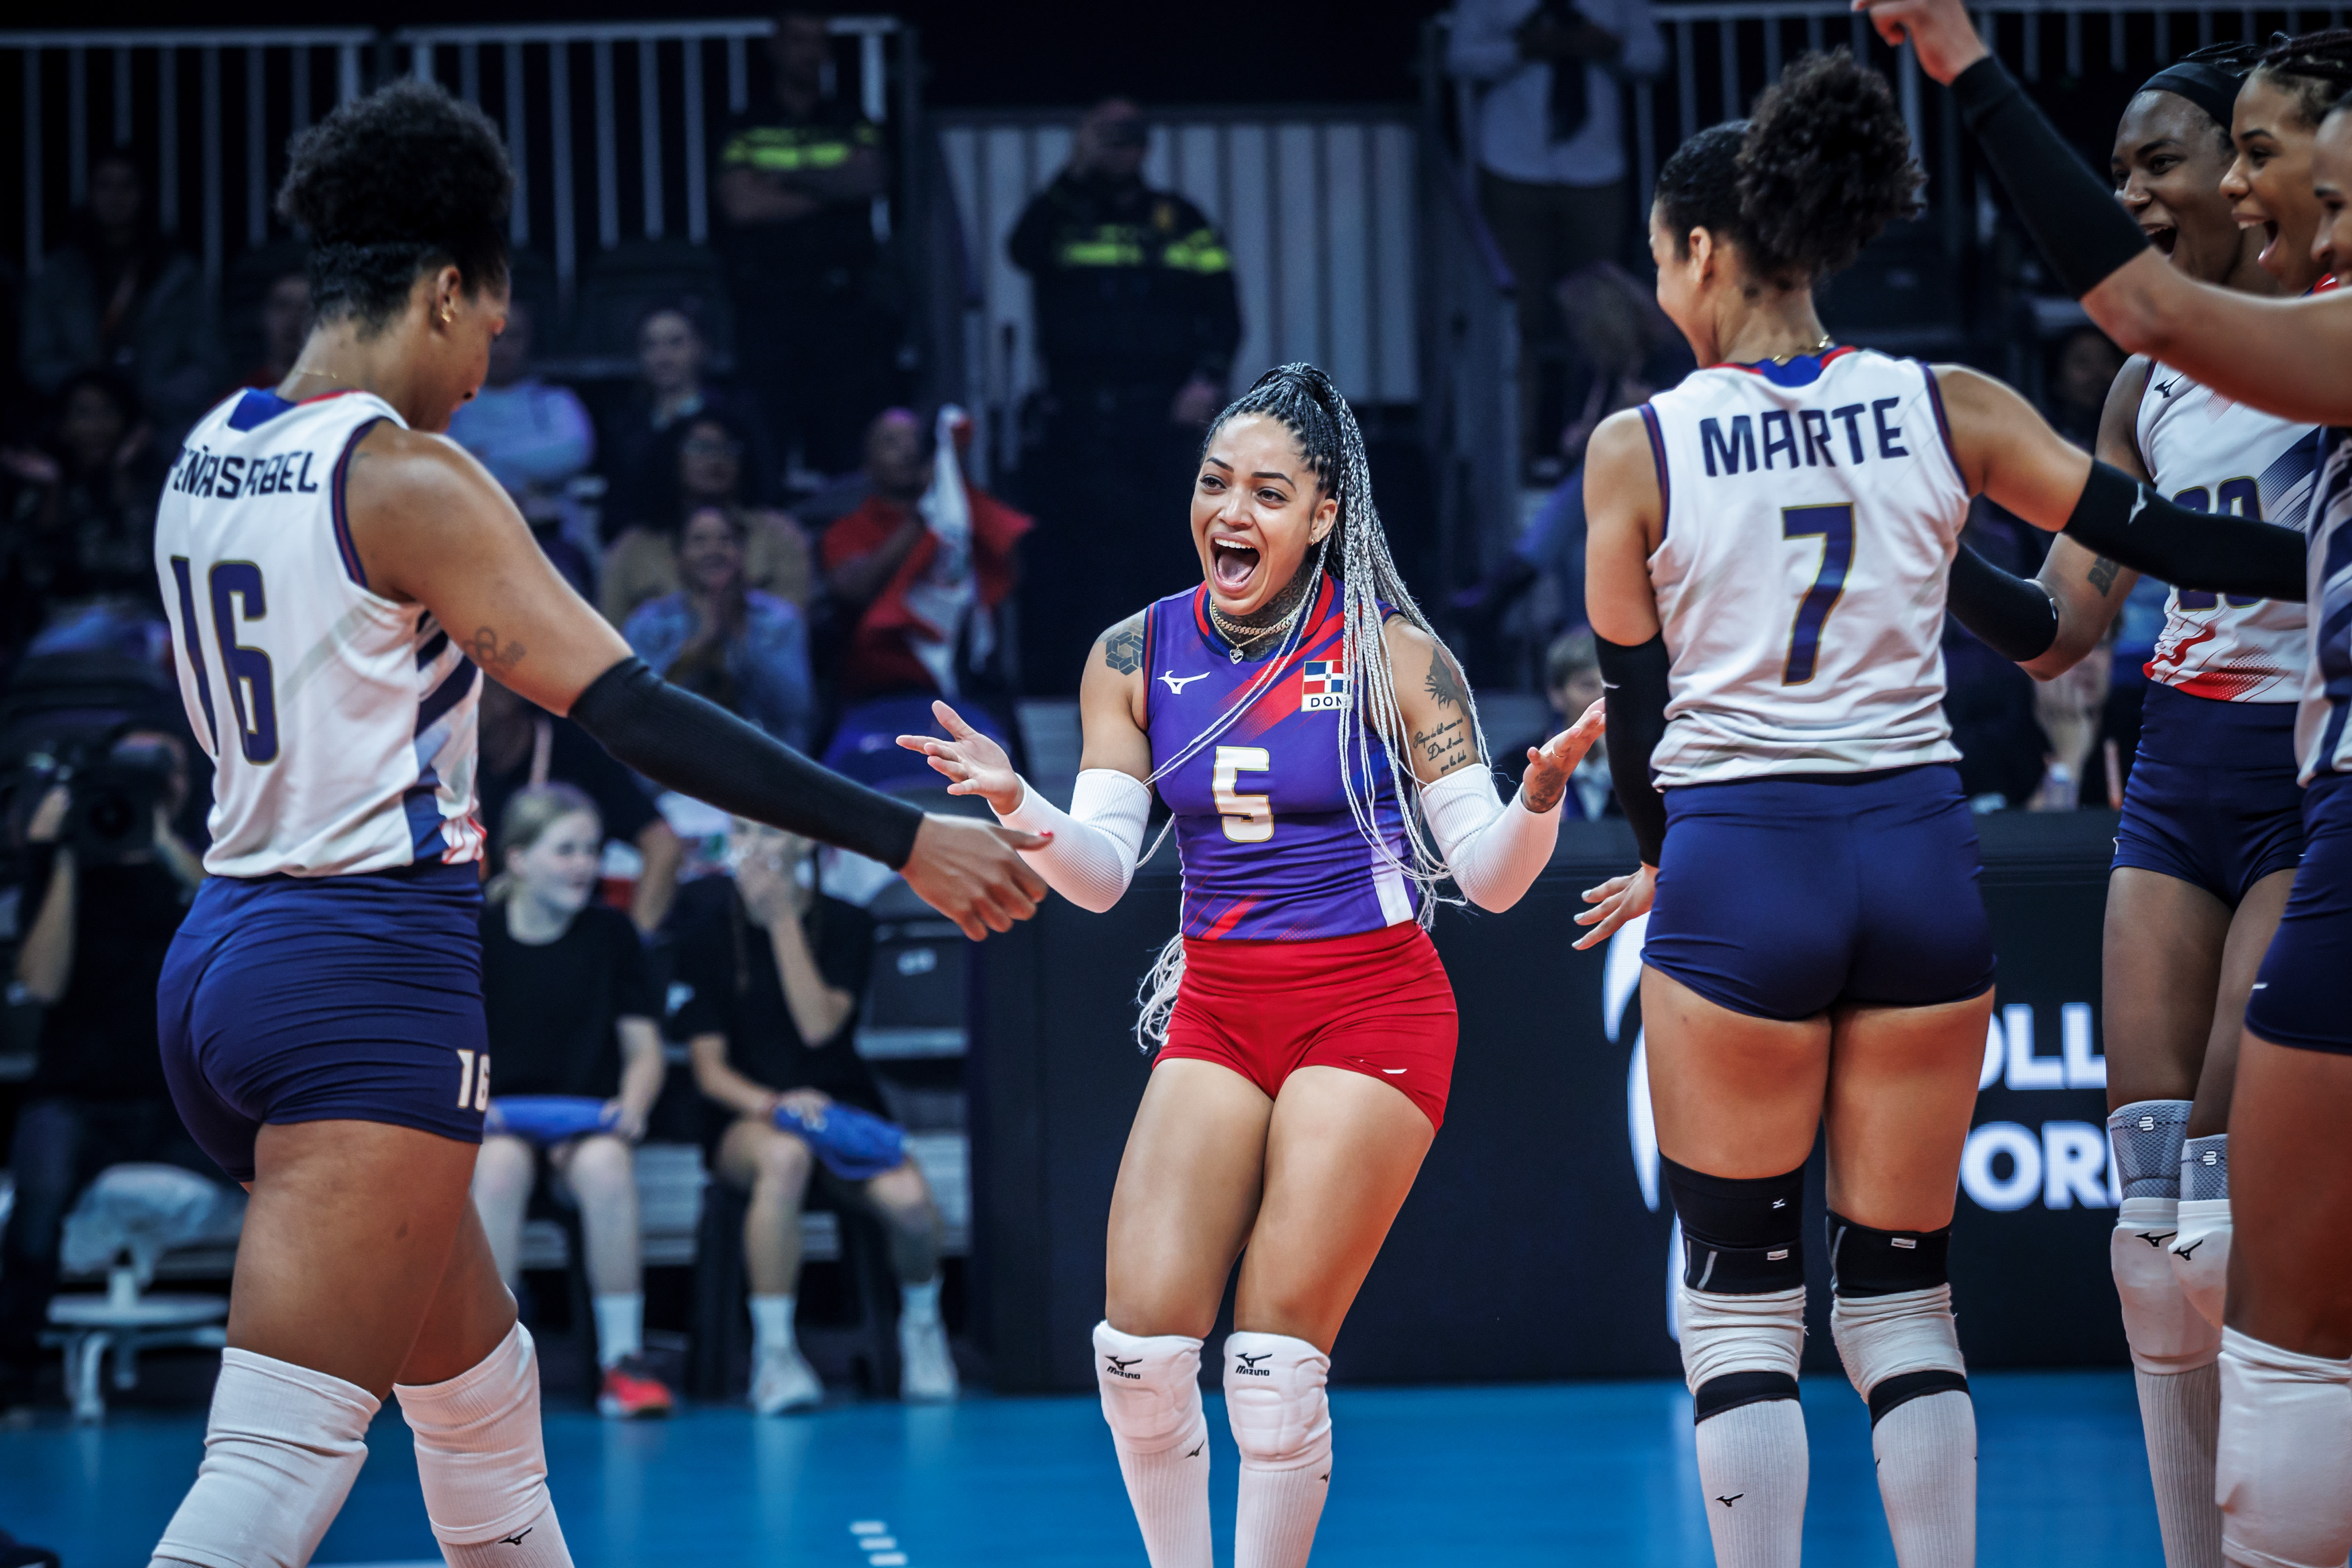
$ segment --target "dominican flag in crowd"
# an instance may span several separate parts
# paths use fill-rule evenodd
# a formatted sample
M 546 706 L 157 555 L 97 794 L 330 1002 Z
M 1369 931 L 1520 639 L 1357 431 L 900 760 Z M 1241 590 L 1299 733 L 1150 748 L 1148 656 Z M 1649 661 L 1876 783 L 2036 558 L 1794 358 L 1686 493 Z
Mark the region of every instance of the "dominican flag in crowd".
M 1349 689 L 1343 661 L 1338 660 L 1306 662 L 1302 668 L 1302 695 L 1344 697 Z

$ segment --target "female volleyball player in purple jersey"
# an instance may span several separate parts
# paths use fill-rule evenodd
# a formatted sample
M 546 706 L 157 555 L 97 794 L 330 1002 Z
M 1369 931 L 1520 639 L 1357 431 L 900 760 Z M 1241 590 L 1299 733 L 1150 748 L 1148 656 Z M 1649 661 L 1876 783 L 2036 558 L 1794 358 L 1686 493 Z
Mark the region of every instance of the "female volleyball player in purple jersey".
M 483 672 L 579 724 L 641 773 L 742 815 L 843 845 L 902 868 L 911 885 L 975 936 L 1030 913 L 1045 889 L 1013 853 L 1043 841 L 993 826 L 929 817 L 825 772 L 714 707 L 663 685 L 552 570 L 497 481 L 437 432 L 480 385 L 507 308 L 508 160 L 488 121 L 433 86 L 407 80 L 343 106 L 296 142 L 278 210 L 310 237 L 316 321 L 295 368 L 277 390 L 241 392 L 199 421 L 176 461 L 157 516 L 156 559 L 191 723 L 216 766 L 207 880 L 173 942 L 157 998 L 164 1066 L 180 1114 L 210 1156 L 251 1190 L 201 1469 L 155 1550 L 155 1561 L 209 1568 L 291 1568 L 309 1560 L 364 1459 L 367 1424 L 388 1390 L 399 1394 L 434 1533 L 450 1564 L 544 1568 L 571 1561 L 547 1489 L 533 1353 L 467 1195 L 492 1079 L 480 984 L 475 711 Z
M 1840 53 L 1801 59 L 1759 100 L 1755 118 L 1694 137 L 1662 169 L 1651 234 L 1660 300 L 1708 369 L 1601 426 L 1588 458 L 1588 609 L 1604 656 L 1612 764 L 1644 864 L 1590 893 L 1588 946 L 1650 910 L 1642 991 L 1657 1136 L 1685 1241 L 1680 1335 L 1717 1561 L 1728 1568 L 1795 1563 L 1808 1469 L 1795 1378 L 1803 1334 L 1802 1164 L 1818 1131 L 1826 1131 L 1833 1338 L 1872 1414 L 1881 1494 L 1903 1568 L 1942 1568 L 1973 1562 L 1975 1431 L 1951 1311 L 1945 1252 L 1993 992 L 1990 933 L 1976 887 L 1977 850 L 1945 721 L 1939 640 L 1948 572 L 1972 494 L 1983 493 L 2035 525 L 2103 538 L 2122 525 L 2170 539 L 2209 523 L 2070 447 L 2007 386 L 1962 367 L 1930 367 L 1833 344 L 1820 326 L 1811 290 L 1915 202 L 1920 176 L 1888 85 Z M 2245 592 L 2254 570 L 2198 585 Z
M 2156 357 L 2219 393 L 2279 416 L 2327 426 L 2307 552 L 2247 591 L 2308 600 L 2310 636 L 2295 740 L 2305 801 L 2305 855 L 2246 1006 L 2231 1110 L 2232 1238 L 2221 1363 L 2221 1413 L 2217 1470 L 2224 1557 L 2231 1563 L 2294 1567 L 2341 1563 L 2352 1546 L 2352 1269 L 2341 1240 L 2352 1222 L 2352 1163 L 2344 1158 L 2343 1125 L 2352 1108 L 2352 1018 L 2345 1006 L 2345 976 L 2352 972 L 2352 294 L 2341 288 L 2290 301 L 2252 300 L 2183 277 L 2149 254 L 2137 227 L 2084 198 L 2084 179 L 2064 144 L 1982 45 L 1964 8 L 1950 0 L 1890 0 L 1869 7 L 1883 37 L 1914 41 L 1923 69 L 1952 87 L 1962 113 L 2055 275 L 2118 343 Z M 2340 94 L 2352 85 L 2352 33 L 2299 38 L 2293 69 L 2336 90 L 2312 148 L 2312 186 L 2322 214 L 2313 254 L 2340 283 L 2352 273 L 2352 121 Z M 2264 551 L 2249 522 L 2226 529 L 2226 546 L 2146 532 L 2127 512 L 2102 552 L 2187 587 L 2212 589 L 2210 574 L 2239 549 Z
M 1514 904 L 1550 857 L 1566 780 L 1601 730 L 1598 707 L 1538 752 L 1508 807 L 1497 796 L 1470 692 L 1391 563 L 1353 413 L 1321 371 L 1292 364 L 1270 372 L 1222 415 L 1206 437 L 1190 515 L 1205 580 L 1108 630 L 1082 677 L 1083 768 L 1067 814 L 1039 799 L 995 744 L 939 706 L 954 740 L 904 737 L 962 793 L 982 795 L 1006 823 L 1054 837 L 1030 861 L 1052 887 L 1087 909 L 1107 910 L 1127 889 L 1155 786 L 1173 814 L 1184 873 L 1183 927 L 1161 959 L 1139 1034 L 1162 1042 L 1127 1146 L 1110 1209 L 1106 1320 L 1093 1336 L 1104 1411 L 1153 1568 L 1207 1568 L 1212 1561 L 1200 1354 L 1237 1257 L 1236 1332 L 1223 1343 L 1228 1412 L 1242 1457 L 1236 1568 L 1297 1568 L 1307 1559 L 1332 1468 L 1325 1384 L 1332 1342 L 1443 1119 L 1456 1037 L 1454 996 L 1424 928 L 1443 878 L 1489 910 Z
M 2309 639 L 2304 604 L 2174 590 L 2153 658 L 2137 758 L 2126 786 L 2105 916 L 2103 1016 L 2111 1131 L 2123 1200 L 2110 1254 L 2135 1368 L 2159 1521 L 2169 1568 L 2208 1568 L 2221 1562 L 2221 1517 L 2213 1497 L 2223 1299 L 2230 1237 L 2227 1177 L 2230 1100 L 2248 995 L 2284 908 L 2304 846 L 2294 727 Z M 2312 254 L 2320 212 L 2310 184 L 2310 153 L 2328 93 L 2323 80 L 2294 72 L 2305 44 L 2290 39 L 2267 50 L 2219 45 L 2155 74 L 2130 102 L 2111 160 L 2120 201 L 2141 230 L 2185 275 L 2256 296 L 2300 295 L 2329 279 Z M 2303 528 L 2316 479 L 2316 431 L 2220 395 L 2171 368 L 2137 355 L 2117 377 L 2101 426 L 2099 458 L 2186 504 Z M 1951 583 L 1953 614 L 2040 679 L 2053 679 L 2098 647 L 2138 574 L 2062 538 L 2030 584 L 1960 551 Z

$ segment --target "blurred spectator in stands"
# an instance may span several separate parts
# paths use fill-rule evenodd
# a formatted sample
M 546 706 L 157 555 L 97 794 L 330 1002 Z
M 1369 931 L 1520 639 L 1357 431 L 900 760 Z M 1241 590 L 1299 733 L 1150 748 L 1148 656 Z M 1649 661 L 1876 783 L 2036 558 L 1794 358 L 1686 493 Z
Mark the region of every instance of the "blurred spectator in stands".
M 160 617 L 161 604 L 152 552 L 153 515 L 165 463 L 131 384 L 114 372 L 90 369 L 68 377 L 59 390 L 56 416 L 47 439 L 39 447 L 0 449 L 0 496 L 5 496 L 6 529 L 0 551 L 0 643 L 19 649 L 47 625 L 74 618 L 96 604 L 121 608 L 131 620 Z
M 1622 127 L 1621 80 L 1654 74 L 1665 62 L 1664 41 L 1645 0 L 1456 0 L 1450 14 L 1446 65 L 1471 107 L 1481 206 L 1515 280 L 1521 342 L 1521 405 L 1527 450 L 1547 474 L 1559 472 L 1544 413 L 1544 365 L 1559 363 L 1566 333 L 1555 290 L 1560 280 L 1593 261 L 1623 259 L 1634 218 Z
M 587 550 L 593 544 L 566 489 L 571 480 L 587 470 L 595 453 L 593 425 L 583 402 L 571 389 L 541 381 L 530 374 L 534 328 L 533 311 L 523 300 L 510 301 L 505 331 L 491 343 L 486 384 L 473 399 L 459 405 L 450 421 L 446 435 L 479 460 L 512 498 L 551 562 L 581 595 L 594 601 L 594 568 Z
M 21 907 L 35 911 L 16 956 L 16 980 L 25 995 L 44 1006 L 35 1069 L 16 1127 L 11 1160 L 16 1198 L 0 1245 L 0 1410 L 28 1402 L 48 1302 L 57 1289 L 63 1221 L 82 1192 L 109 1165 L 129 1162 L 170 1163 L 216 1181 L 224 1178 L 186 1133 L 172 1103 L 159 1053 L 154 997 L 165 954 L 203 871 L 195 855 L 173 831 L 172 821 L 188 788 L 188 763 L 181 741 L 163 731 L 133 730 L 116 742 L 109 753 L 106 785 L 114 797 L 146 805 L 151 832 L 106 837 L 97 832 L 77 794 L 102 777 L 93 769 L 77 787 L 60 784 L 44 795 L 26 830 L 31 866 Z
M 137 388 L 157 427 L 158 445 L 168 451 L 217 396 L 227 380 L 204 277 L 192 260 L 167 245 L 154 222 L 142 174 L 128 153 L 99 153 L 89 167 L 86 205 L 74 215 L 68 241 L 48 256 L 25 294 L 22 353 L 26 378 L 42 394 L 56 395 L 77 372 L 95 367 L 115 369 Z
M 676 475 L 663 468 L 664 458 L 671 456 L 659 438 L 677 423 L 709 409 L 733 413 L 743 427 L 742 494 L 763 503 L 772 496 L 775 479 L 772 456 L 761 424 L 739 395 L 730 395 L 707 381 L 708 342 L 699 301 L 685 299 L 658 305 L 646 311 L 635 333 L 640 376 L 626 404 L 604 426 L 600 467 L 609 484 L 603 508 L 603 532 L 608 543 L 626 529 L 664 519 L 672 496 Z
M 2108 392 L 2126 361 L 2123 353 L 2096 328 L 2086 325 L 2073 330 L 2062 340 L 2053 358 L 2043 411 L 2055 429 L 2086 451 L 2095 448 L 2099 423 Z
M 298 270 L 282 273 L 269 282 L 260 302 L 259 321 L 262 357 L 246 375 L 244 385 L 274 390 L 289 374 L 307 338 L 310 313 L 310 295 L 307 273 Z
M 873 1212 L 887 1229 L 901 1289 L 902 1395 L 947 1399 L 958 1389 L 940 1310 L 940 1215 L 927 1184 L 912 1160 L 861 1181 L 844 1180 L 814 1156 L 808 1142 L 777 1125 L 780 1107 L 815 1120 L 835 1104 L 886 1116 L 878 1086 L 854 1046 L 856 1025 L 871 969 L 875 921 L 864 910 L 822 891 L 808 842 L 770 828 L 739 821 L 729 845 L 738 873 L 706 919 L 680 939 L 677 993 L 686 998 L 671 1018 L 671 1033 L 688 1039 L 697 1084 L 715 1107 L 709 1139 L 713 1173 L 751 1194 L 743 1237 L 754 1331 L 753 1405 L 764 1415 L 814 1405 L 823 1395 L 818 1380 L 796 1348 L 793 1320 L 800 1264 L 802 1201 L 814 1173 L 834 1197 Z
M 654 518 L 629 527 L 614 539 L 603 563 L 602 612 L 615 626 L 625 626 L 638 606 L 681 588 L 677 536 L 683 521 L 696 511 L 717 508 L 736 521 L 747 541 L 745 572 L 747 584 L 800 606 L 809 603 L 812 572 L 807 541 L 790 514 L 752 502 L 747 486 L 747 465 L 755 437 L 740 416 L 721 408 L 709 407 L 674 423 L 653 440 L 648 468 L 669 479 Z
M 511 1288 L 518 1279 L 525 1211 L 543 1161 L 561 1192 L 580 1211 L 602 1376 L 598 1409 L 609 1418 L 667 1415 L 674 1400 L 643 1362 L 643 1286 L 633 1145 L 642 1139 L 667 1072 L 658 1025 L 661 1009 L 637 931 L 617 911 L 595 902 L 604 829 L 593 799 L 567 784 L 547 783 L 516 794 L 498 818 L 498 875 L 490 883 L 481 919 L 482 985 L 496 1089 L 473 1179 L 473 1197 L 501 1273 Z M 513 1097 L 553 1097 L 563 1120 L 533 1118 L 502 1102 Z M 572 1131 L 590 1114 L 600 1115 L 598 1131 Z
M 1104 626 L 1197 576 L 1199 566 L 1180 518 L 1202 430 L 1223 405 L 1241 326 L 1230 255 L 1208 216 L 1181 194 L 1151 188 L 1141 176 L 1150 132 L 1136 103 L 1118 98 L 1099 102 L 1080 121 L 1069 163 L 1025 207 L 1008 242 L 1011 260 L 1032 278 L 1036 354 L 1045 370 L 1040 441 L 1024 456 L 1019 496 L 1037 511 L 1042 530 L 1030 600 L 1051 610 L 1028 617 L 1024 677 L 1034 689 L 1075 690 L 1086 653 Z
M 1549 710 L 1544 728 L 1501 750 L 1496 765 L 1516 783 L 1525 775 L 1529 747 L 1538 748 L 1566 728 L 1605 694 L 1593 635 L 1585 627 L 1555 638 L 1545 655 L 1544 687 Z M 1566 799 L 1574 819 L 1591 821 L 1623 815 L 1614 795 L 1603 742 L 1596 742 L 1597 758 L 1589 753 L 1572 775 Z
M 478 710 L 479 755 L 477 786 L 480 819 L 502 824 L 509 803 L 527 790 L 557 784 L 578 791 L 593 803 L 609 842 L 628 847 L 639 860 L 629 911 L 640 932 L 651 934 L 667 917 L 676 892 L 684 852 L 682 844 L 630 772 L 567 719 L 551 715 L 495 680 L 485 685 Z
M 704 507 L 689 515 L 681 534 L 678 554 L 682 589 L 638 606 L 622 630 L 634 651 L 667 679 L 736 712 L 776 738 L 803 751 L 810 745 L 816 711 L 805 622 L 795 605 L 748 584 L 746 578 L 747 532 L 740 516 L 718 507 Z
M 719 239 L 730 279 L 740 375 L 803 468 L 830 476 L 854 468 L 865 423 L 898 395 L 900 327 L 873 223 L 871 203 L 887 190 L 888 171 L 877 131 L 845 96 L 824 94 L 824 79 L 832 48 L 826 20 L 818 13 L 788 9 L 778 16 L 769 45 L 772 98 L 738 117 L 721 141 L 716 192 L 726 221 Z

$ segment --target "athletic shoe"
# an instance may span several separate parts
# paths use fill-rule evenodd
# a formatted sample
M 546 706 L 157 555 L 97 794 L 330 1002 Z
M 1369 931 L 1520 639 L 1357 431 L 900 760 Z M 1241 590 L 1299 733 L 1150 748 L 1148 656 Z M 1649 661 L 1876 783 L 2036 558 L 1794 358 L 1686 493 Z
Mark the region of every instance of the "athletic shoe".
M 673 1413 L 674 1400 L 671 1391 L 648 1371 L 643 1357 L 631 1353 L 604 1371 L 602 1387 L 597 1404 L 600 1415 L 609 1419 L 624 1419 L 666 1417 Z
M 902 1361 L 901 1398 L 909 1402 L 944 1402 L 957 1399 L 960 1390 L 959 1376 L 949 1346 L 943 1325 L 936 1321 L 921 1325 L 902 1317 L 898 1325 Z
M 824 1394 L 821 1380 L 795 1347 L 762 1355 L 759 1363 L 751 1387 L 751 1403 L 757 1413 L 767 1416 L 821 1405 Z

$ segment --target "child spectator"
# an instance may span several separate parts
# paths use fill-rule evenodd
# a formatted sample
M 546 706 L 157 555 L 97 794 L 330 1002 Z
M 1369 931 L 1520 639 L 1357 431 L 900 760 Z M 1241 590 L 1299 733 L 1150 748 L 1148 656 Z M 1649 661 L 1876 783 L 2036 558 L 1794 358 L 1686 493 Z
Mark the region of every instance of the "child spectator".
M 582 596 L 594 599 L 593 570 L 582 524 L 565 490 L 570 481 L 588 469 L 595 452 L 593 426 L 584 405 L 571 389 L 544 382 L 530 373 L 535 321 L 530 307 L 520 299 L 510 301 L 505 331 L 491 343 L 486 384 L 473 399 L 460 405 L 449 423 L 447 437 L 479 459 L 514 500 L 553 563 Z
M 805 623 L 794 605 L 747 584 L 748 537 L 740 514 L 708 506 L 691 514 L 683 531 L 678 552 L 682 590 L 642 604 L 629 617 L 623 632 L 633 650 L 665 678 L 748 719 L 775 738 L 806 751 L 816 712 Z
M 736 416 L 745 428 L 743 493 L 763 502 L 772 495 L 774 462 L 760 422 L 740 398 L 707 382 L 708 339 L 698 301 L 686 299 L 654 306 L 640 320 L 635 336 L 640 377 L 626 405 L 607 422 L 600 443 L 608 487 L 604 504 L 603 531 L 608 543 L 627 529 L 665 518 L 671 500 L 675 473 L 663 471 L 660 437 L 678 421 L 714 408 Z
M 677 547 L 683 522 L 696 511 L 715 507 L 732 518 L 745 538 L 745 576 L 748 585 L 800 606 L 808 603 L 810 589 L 809 551 L 797 523 L 786 513 L 750 503 L 744 468 L 755 437 L 740 416 L 721 408 L 707 408 L 673 425 L 654 443 L 652 466 L 669 479 L 667 497 L 656 519 L 631 526 L 614 540 L 604 559 L 601 610 L 616 627 L 625 627 L 635 611 L 648 601 L 677 592 L 683 584 Z
M 835 1196 L 875 1212 L 887 1229 L 901 1289 L 902 1398 L 954 1398 L 959 1384 L 940 1311 L 940 1218 L 928 1184 L 909 1160 L 861 1180 L 839 1176 L 803 1136 L 779 1127 L 779 1110 L 818 1123 L 835 1106 L 882 1115 L 880 1090 L 851 1042 L 871 965 L 874 921 L 861 909 L 821 891 L 807 841 L 739 820 L 729 840 L 737 876 L 711 914 L 680 941 L 678 975 L 688 997 L 672 1018 L 672 1032 L 688 1038 L 697 1085 L 714 1105 L 711 1164 L 718 1178 L 750 1193 L 744 1240 L 754 1333 L 753 1406 L 763 1415 L 812 1405 L 822 1400 L 822 1385 L 796 1347 L 793 1326 L 803 1194 L 814 1173 Z
M 518 1275 L 522 1222 L 542 1154 L 556 1184 L 580 1209 L 603 1377 L 598 1409 L 610 1418 L 666 1415 L 674 1404 L 669 1390 L 648 1372 L 642 1356 L 643 1302 L 638 1205 L 632 1154 L 664 1081 L 665 1063 L 656 1019 L 660 1010 L 636 931 L 624 914 L 593 901 L 604 833 L 593 800 L 569 784 L 543 784 L 521 791 L 507 806 L 499 827 L 499 876 L 493 881 L 481 920 L 483 990 L 496 1088 L 473 1182 L 473 1196 L 500 1271 L 511 1287 Z

